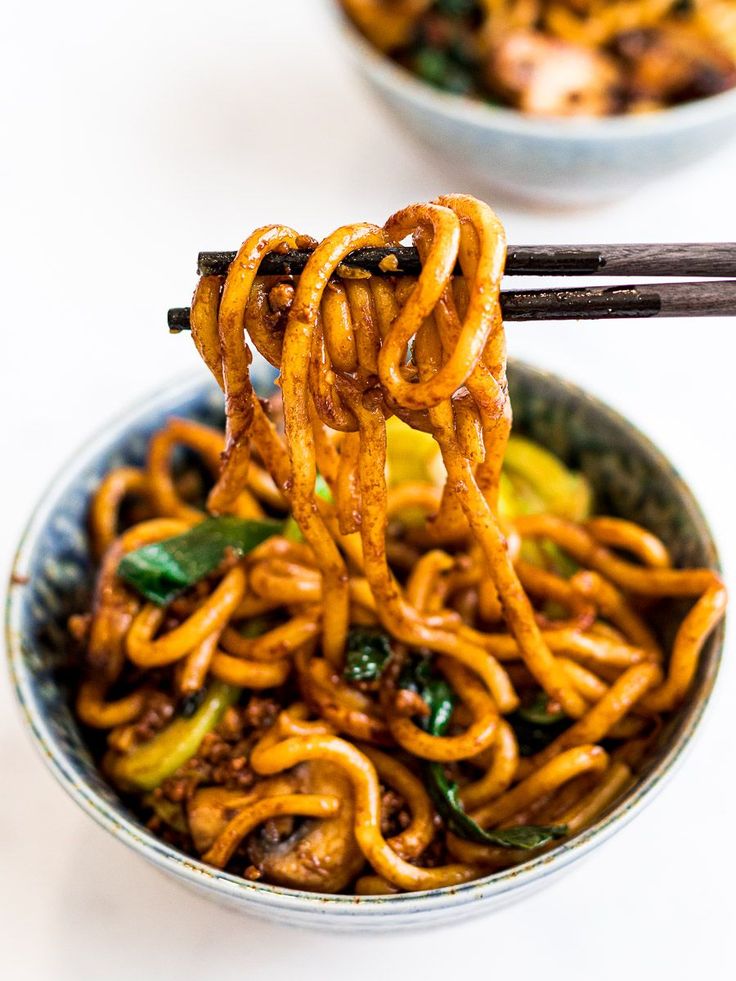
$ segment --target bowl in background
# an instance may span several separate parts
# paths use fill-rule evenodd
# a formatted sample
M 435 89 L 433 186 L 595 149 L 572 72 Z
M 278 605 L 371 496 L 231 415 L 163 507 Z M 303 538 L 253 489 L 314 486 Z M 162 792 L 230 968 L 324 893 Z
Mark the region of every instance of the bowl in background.
M 665 726 L 638 779 L 592 826 L 548 852 L 515 867 L 466 884 L 424 892 L 387 896 L 330 896 L 250 882 L 208 866 L 159 840 L 140 823 L 98 772 L 71 710 L 66 617 L 87 607 L 92 576 L 86 531 L 89 498 L 103 474 L 113 466 L 142 464 L 150 436 L 172 414 L 222 425 L 222 394 L 201 376 L 167 387 L 108 425 L 58 474 L 35 511 L 18 547 L 8 592 L 6 628 L 11 677 L 31 738 L 55 777 L 86 813 L 124 844 L 163 871 L 204 894 L 247 913 L 296 925 L 345 929 L 386 929 L 443 923 L 498 908 L 546 884 L 625 825 L 654 796 L 681 757 L 701 718 L 716 678 L 725 628 L 721 623 L 704 647 L 695 681 L 684 705 Z M 510 379 L 516 431 L 534 438 L 588 477 L 595 491 L 598 509 L 638 521 L 660 536 L 671 550 L 676 565 L 717 567 L 718 559 L 710 532 L 692 495 L 667 460 L 630 423 L 591 396 L 558 377 L 512 361 Z M 253 377 L 260 395 L 272 391 L 272 372 L 256 363 Z M 683 614 L 677 603 L 672 603 L 670 633 Z
M 685 104 L 647 114 L 583 119 L 534 117 L 509 108 L 489 105 L 474 99 L 437 90 L 398 65 L 371 44 L 342 11 L 336 0 L 329 0 L 345 49 L 361 76 L 400 124 L 440 157 L 461 168 L 488 188 L 532 203 L 561 206 L 585 206 L 620 198 L 644 185 L 710 154 L 736 136 L 736 89 Z

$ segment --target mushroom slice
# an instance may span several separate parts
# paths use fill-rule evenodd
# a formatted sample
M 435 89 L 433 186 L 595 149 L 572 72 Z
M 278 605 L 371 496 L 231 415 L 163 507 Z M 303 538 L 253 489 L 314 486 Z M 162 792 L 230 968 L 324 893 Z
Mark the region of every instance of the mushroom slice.
M 279 885 L 326 893 L 339 893 L 361 872 L 365 861 L 354 836 L 354 804 L 350 783 L 340 768 L 328 762 L 312 761 L 297 768 L 301 785 L 299 789 L 304 793 L 335 796 L 341 800 L 340 812 L 333 818 L 304 821 L 292 835 L 276 843 L 269 841 L 261 834 L 252 835 L 248 847 L 250 860 L 269 882 Z
M 302 787 L 298 785 L 298 778 L 292 775 L 280 776 L 262 781 L 251 791 L 245 791 L 220 787 L 208 787 L 197 790 L 188 803 L 187 812 L 190 833 L 195 847 L 200 854 L 206 853 L 232 818 L 243 808 L 266 796 L 282 795 L 302 791 Z

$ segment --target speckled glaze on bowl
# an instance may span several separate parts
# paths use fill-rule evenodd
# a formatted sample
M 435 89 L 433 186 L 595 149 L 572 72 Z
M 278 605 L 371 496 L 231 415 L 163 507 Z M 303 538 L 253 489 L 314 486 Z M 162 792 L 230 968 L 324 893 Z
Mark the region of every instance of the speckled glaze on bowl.
M 404 130 L 408 130 L 436 153 L 492 189 L 531 203 L 568 207 L 587 206 L 619 198 L 650 182 L 706 156 L 736 136 L 736 89 L 705 99 L 650 114 L 595 119 L 539 118 L 435 89 L 391 61 L 370 44 L 341 12 L 335 0 L 328 2 L 348 54 L 355 67 Z
M 660 744 L 643 770 L 640 781 L 590 828 L 544 855 L 517 867 L 458 887 L 387 897 L 326 896 L 249 882 L 207 866 L 158 840 L 129 812 L 96 770 L 69 707 L 65 662 L 67 614 L 84 608 L 91 581 L 85 528 L 89 498 L 101 475 L 114 465 L 142 463 L 148 438 L 171 414 L 217 423 L 222 420 L 221 395 L 200 377 L 164 389 L 106 427 L 57 476 L 37 508 L 18 548 L 7 598 L 7 643 L 12 680 L 31 736 L 46 763 L 63 787 L 94 820 L 148 861 L 198 891 L 249 914 L 298 925 L 342 929 L 387 929 L 443 923 L 498 908 L 544 885 L 623 826 L 654 796 L 681 756 L 699 722 L 716 677 L 724 632 L 719 627 L 704 648 L 697 677 L 686 703 L 662 733 Z M 708 528 L 693 497 L 669 463 L 652 444 L 619 415 L 579 389 L 554 376 L 515 362 L 510 371 L 516 431 L 530 435 L 586 474 L 596 490 L 599 510 L 640 521 L 664 539 L 678 564 L 717 566 L 717 556 Z M 266 393 L 272 377 L 259 369 L 255 380 Z

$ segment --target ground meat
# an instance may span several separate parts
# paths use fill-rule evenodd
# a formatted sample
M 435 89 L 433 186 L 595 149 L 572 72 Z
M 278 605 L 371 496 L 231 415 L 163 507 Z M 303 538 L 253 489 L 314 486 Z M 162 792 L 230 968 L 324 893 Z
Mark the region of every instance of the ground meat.
M 135 730 L 140 742 L 149 740 L 168 723 L 174 714 L 175 706 L 173 698 L 160 691 L 154 691 L 146 696 L 146 705 L 143 713 L 134 726 Z
M 224 739 L 230 742 L 234 742 L 242 737 L 244 729 L 244 722 L 241 711 L 234 707 L 229 707 L 226 711 L 216 730 Z
M 274 845 L 290 837 L 293 833 L 295 828 L 296 820 L 293 816 L 285 815 L 267 820 L 263 825 L 260 832 L 262 840 L 272 845 Z
M 177 492 L 182 499 L 190 503 L 195 503 L 201 500 L 205 493 L 204 485 L 202 475 L 195 470 L 190 470 L 185 471 L 182 475 L 177 478 L 176 483 Z
M 389 838 L 398 834 L 408 826 L 411 820 L 410 814 L 402 797 L 392 789 L 384 789 L 381 799 L 381 831 L 384 837 Z
M 198 753 L 179 768 L 172 776 L 162 783 L 161 791 L 170 801 L 179 802 L 188 800 L 200 785 L 219 786 L 246 791 L 252 787 L 257 778 L 248 763 L 253 746 L 265 730 L 271 726 L 277 717 L 280 707 L 274 699 L 253 695 L 245 706 L 229 708 L 215 730 L 205 735 L 200 745 Z
M 447 863 L 448 859 L 448 855 L 444 840 L 444 835 L 438 833 L 433 839 L 417 861 L 418 865 L 429 868 L 440 866 Z
M 272 312 L 277 313 L 282 313 L 290 309 L 293 299 L 295 291 L 295 287 L 290 282 L 283 282 L 276 285 L 269 291 L 268 298 L 269 306 Z
M 296 236 L 296 245 L 298 250 L 312 251 L 318 246 L 318 241 L 310 235 L 301 234 Z
M 146 696 L 145 707 L 140 717 L 133 723 L 116 728 L 109 735 L 108 742 L 111 748 L 123 753 L 129 752 L 137 746 L 150 740 L 169 723 L 175 712 L 175 703 L 172 697 L 160 691 L 151 691 Z
M 212 782 L 212 766 L 197 756 L 189 760 L 170 777 L 163 781 L 159 789 L 165 798 L 173 802 L 179 803 L 190 799 L 200 784 L 208 784 Z
M 281 707 L 275 699 L 257 696 L 252 696 L 244 710 L 244 721 L 245 725 L 258 729 L 270 727 L 275 722 Z
M 163 793 L 172 801 L 180 801 L 189 799 L 199 785 L 212 785 L 244 790 L 249 789 L 255 781 L 255 775 L 247 763 L 248 756 L 252 747 L 252 740 L 243 739 L 231 744 L 222 739 L 218 734 L 213 732 L 206 735 L 200 747 L 199 753 L 188 761 L 171 777 L 162 784 Z
M 178 625 L 182 620 L 190 616 L 208 596 L 211 590 L 211 577 L 199 582 L 190 587 L 186 592 L 172 601 L 167 608 L 167 613 L 174 625 Z
M 396 714 L 402 717 L 409 718 L 416 716 L 427 717 L 430 713 L 430 709 L 426 702 L 419 693 L 411 690 L 402 688 L 397 691 L 394 700 L 394 710 Z
M 247 763 L 246 756 L 241 755 L 225 761 L 212 770 L 212 780 L 214 784 L 245 790 L 249 789 L 254 783 L 257 777 Z
M 425 42 L 430 48 L 447 49 L 455 42 L 458 31 L 458 26 L 452 19 L 435 12 L 430 11 L 422 20 L 422 31 Z
M 153 815 L 146 823 L 146 827 L 159 838 L 166 843 L 180 850 L 192 852 L 192 844 L 189 836 L 172 828 L 164 821 L 160 819 L 157 815 Z

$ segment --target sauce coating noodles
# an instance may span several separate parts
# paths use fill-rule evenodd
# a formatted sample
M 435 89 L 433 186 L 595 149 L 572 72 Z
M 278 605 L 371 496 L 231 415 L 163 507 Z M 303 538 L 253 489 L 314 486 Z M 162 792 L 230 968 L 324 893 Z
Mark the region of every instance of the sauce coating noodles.
M 191 420 L 171 419 L 151 440 L 146 467 L 115 470 L 99 485 L 91 511 L 92 538 L 101 563 L 90 613 L 73 616 L 69 627 L 85 651 L 86 674 L 78 689 L 77 712 L 83 724 L 107 732 L 104 772 L 143 809 L 152 830 L 209 863 L 266 882 L 326 892 L 389 893 L 449 886 L 516 863 L 589 824 L 636 779 L 636 768 L 658 735 L 662 719 L 686 698 L 704 643 L 723 614 L 727 597 L 719 576 L 709 569 L 673 569 L 665 545 L 648 531 L 618 517 L 590 517 L 586 484 L 539 447 L 512 436 L 499 291 L 506 250 L 504 230 L 489 206 L 466 195 L 447 195 L 394 213 L 384 225 L 345 225 L 317 244 L 284 225 L 263 226 L 246 239 L 225 278 L 204 277 L 197 286 L 191 316 L 194 343 L 225 395 L 226 435 Z M 120 575 L 137 550 L 215 528 L 267 529 L 252 546 L 229 546 L 173 597 L 146 602 Z M 348 276 L 340 262 L 357 247 L 395 244 L 410 236 L 421 254 L 423 269 L 417 279 Z M 664 651 L 648 617 L 652 602 L 672 596 L 692 601 L 669 650 Z M 251 345 L 278 370 L 283 420 L 255 395 L 249 377 Z M 300 277 L 260 277 L 257 270 L 265 254 L 307 246 L 314 250 Z M 546 476 L 535 488 L 534 473 L 544 462 Z M 176 464 L 183 449 L 198 465 Z

